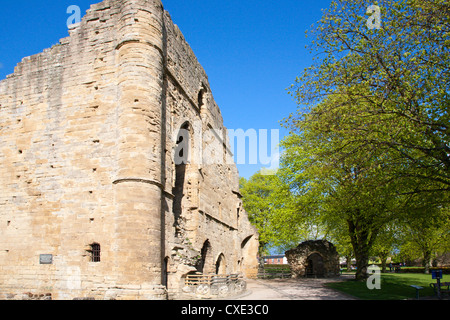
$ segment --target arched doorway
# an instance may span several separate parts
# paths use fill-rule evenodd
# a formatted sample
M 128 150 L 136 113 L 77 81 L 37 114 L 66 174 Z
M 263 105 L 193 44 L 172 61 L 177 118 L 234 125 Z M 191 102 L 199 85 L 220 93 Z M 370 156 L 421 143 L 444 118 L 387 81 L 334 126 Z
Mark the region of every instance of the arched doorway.
M 213 273 L 214 264 L 213 259 L 212 248 L 210 243 L 209 240 L 206 240 L 201 250 L 201 258 L 197 263 L 197 271 L 202 273 L 205 274 Z
M 239 271 L 246 271 L 244 270 L 243 270 L 245 265 L 244 266 L 245 256 L 246 258 L 249 254 L 249 241 L 252 237 L 253 236 L 249 236 L 243 240 L 241 244 L 241 248 L 242 250 L 241 252 L 242 256 L 240 261 L 239 259 L 239 265 L 238 263 L 239 269 Z
M 226 265 L 226 260 L 224 254 L 220 254 L 220 255 L 217 260 L 216 265 L 216 274 L 221 275 L 225 275 L 226 273 L 227 266 Z
M 309 255 L 307 259 L 306 268 L 306 276 L 319 277 L 323 277 L 324 275 L 324 264 L 323 257 L 318 253 L 314 253 L 310 255 Z

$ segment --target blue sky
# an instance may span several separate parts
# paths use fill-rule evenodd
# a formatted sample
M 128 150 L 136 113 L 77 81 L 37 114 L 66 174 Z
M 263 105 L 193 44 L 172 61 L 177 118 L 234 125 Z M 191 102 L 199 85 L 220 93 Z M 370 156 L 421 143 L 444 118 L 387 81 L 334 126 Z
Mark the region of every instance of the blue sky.
M 302 72 L 307 67 L 312 64 L 312 57 L 305 45 L 310 43 L 305 37 L 305 30 L 321 18 L 322 9 L 328 8 L 331 0 L 304 1 L 300 0 L 281 0 L 277 1 L 233 0 L 222 1 L 212 0 L 163 0 L 164 6 L 181 30 L 208 75 L 213 95 L 222 112 L 226 128 L 232 129 L 254 129 L 258 132 L 262 129 L 280 129 L 280 139 L 288 132 L 281 128 L 279 122 L 296 110 L 296 103 L 285 91 Z M 65 12 L 70 5 L 79 5 L 83 16 L 90 5 L 100 0 L 16 0 L 3 2 L 0 11 L 0 80 L 13 72 L 16 65 L 24 57 L 38 53 L 59 42 L 59 39 L 68 36 L 66 22 L 70 15 Z M 250 165 L 237 165 L 241 175 L 248 178 L 260 168 L 262 164 Z

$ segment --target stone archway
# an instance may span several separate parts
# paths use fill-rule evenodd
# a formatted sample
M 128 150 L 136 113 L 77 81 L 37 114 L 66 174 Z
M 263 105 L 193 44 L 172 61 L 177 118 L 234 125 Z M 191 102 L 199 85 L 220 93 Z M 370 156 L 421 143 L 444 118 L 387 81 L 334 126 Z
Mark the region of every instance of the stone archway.
M 220 254 L 217 260 L 216 265 L 216 274 L 221 275 L 225 275 L 227 271 L 226 260 L 224 254 Z
M 339 276 L 339 256 L 334 245 L 326 240 L 313 240 L 309 241 L 306 241 L 297 246 L 296 248 L 286 251 L 286 257 L 290 265 L 293 277 L 306 277 L 310 276 L 315 277 L 332 277 Z
M 323 256 L 316 252 L 311 254 L 307 257 L 306 264 L 306 271 L 305 275 L 308 277 L 323 277 L 325 273 L 324 265 L 324 261 Z
M 258 258 L 257 260 L 259 243 L 258 238 L 258 234 L 254 235 L 249 235 L 242 241 L 241 246 L 240 272 L 241 272 L 248 278 L 256 278 L 258 271 Z
M 214 271 L 214 259 L 212 251 L 212 247 L 209 241 L 210 240 L 206 240 L 201 250 L 201 259 L 198 261 L 197 266 L 197 271 L 202 273 L 205 274 L 213 273 Z

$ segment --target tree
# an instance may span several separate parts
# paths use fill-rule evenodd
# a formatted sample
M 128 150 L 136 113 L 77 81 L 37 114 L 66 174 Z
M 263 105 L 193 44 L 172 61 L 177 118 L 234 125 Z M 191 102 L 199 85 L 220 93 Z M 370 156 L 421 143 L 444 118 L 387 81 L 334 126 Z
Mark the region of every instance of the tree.
M 240 178 L 240 188 L 243 198 L 243 205 L 249 216 L 249 220 L 257 229 L 259 233 L 260 249 L 260 256 L 267 254 L 270 248 L 287 249 L 294 247 L 302 240 L 310 237 L 313 232 L 319 232 L 315 226 L 309 225 L 301 216 L 296 214 L 291 191 L 281 181 L 277 175 L 268 175 L 257 172 L 247 180 L 244 178 Z
M 341 257 L 344 257 L 346 262 L 346 270 L 351 272 L 352 262 L 352 258 L 354 258 L 354 254 L 352 245 L 350 237 L 348 233 L 348 230 L 346 225 L 342 223 L 339 223 L 339 219 L 334 223 L 328 221 L 327 228 L 327 234 L 329 237 L 329 241 L 333 243 L 336 247 L 337 251 Z
M 259 235 L 259 255 L 262 257 L 268 253 L 268 247 L 273 236 L 270 226 L 270 218 L 271 212 L 270 208 L 271 206 L 269 198 L 272 191 L 272 181 L 271 176 L 264 176 L 260 174 L 256 174 L 247 181 L 245 178 L 240 177 L 240 190 L 243 197 L 243 206 L 248 214 L 250 223 L 257 228 Z
M 382 167 L 372 165 L 373 159 L 381 156 L 375 153 L 370 154 L 364 153 L 354 154 L 353 158 L 347 157 L 345 161 L 336 161 L 332 154 L 336 149 L 344 149 L 347 140 L 344 136 L 321 130 L 329 122 L 324 122 L 319 118 L 309 119 L 297 124 L 299 133 L 292 134 L 282 142 L 285 152 L 282 158 L 282 165 L 279 171 L 283 181 L 293 193 L 296 205 L 296 209 L 291 214 L 301 211 L 305 219 L 311 219 L 315 222 L 328 226 L 328 229 L 341 230 L 345 227 L 347 236 L 352 245 L 357 265 L 356 279 L 365 279 L 368 265 L 369 253 L 381 229 L 394 218 L 394 208 L 397 204 L 396 193 L 396 181 L 391 179 L 387 171 Z
M 405 227 L 403 230 L 403 237 L 404 241 L 403 246 L 404 251 L 409 252 L 409 256 L 422 258 L 422 263 L 425 273 L 429 273 L 429 269 L 432 265 L 432 260 L 436 257 L 438 253 L 444 253 L 448 248 L 450 233 L 450 210 L 442 208 L 417 207 L 412 210 L 411 215 L 413 215 L 415 219 L 408 219 L 405 223 Z
M 382 14 L 382 28 L 371 30 L 366 26 L 367 2 L 360 0 L 350 1 L 334 1 L 313 32 L 313 48 L 319 51 L 315 65 L 307 69 L 291 88 L 290 93 L 296 97 L 300 108 L 285 121 L 286 125 L 292 132 L 283 145 L 286 149 L 283 164 L 284 180 L 297 198 L 298 208 L 326 223 L 331 219 L 346 224 L 357 262 L 357 279 L 365 278 L 369 253 L 381 231 L 400 214 L 415 222 L 415 216 L 402 209 L 411 195 L 417 195 L 420 205 L 426 204 L 430 209 L 438 207 L 436 199 L 448 206 L 447 196 L 450 190 L 450 95 L 450 81 L 442 81 L 450 76 L 450 3 L 440 0 L 431 2 L 386 0 L 378 3 Z
M 399 234 L 400 230 L 394 220 L 392 223 L 386 224 L 379 234 L 373 246 L 371 251 L 373 255 L 379 257 L 381 261 L 381 272 L 386 272 L 386 266 L 387 260 L 389 256 L 393 255 L 394 249 L 398 246 L 399 242 Z
M 259 244 L 260 256 L 268 255 L 268 251 L 275 238 L 272 215 L 274 214 L 274 207 L 272 199 L 274 190 L 276 187 L 276 175 L 264 175 L 258 172 L 247 180 L 244 178 L 240 178 L 240 188 L 243 198 L 243 206 L 248 214 L 250 222 L 256 227 L 259 233 Z
M 391 149 L 395 155 L 389 164 L 383 159 L 384 166 L 389 165 L 397 171 L 397 179 L 408 179 L 412 177 L 435 182 L 430 189 L 424 189 L 412 184 L 407 192 L 450 192 L 450 80 L 450 63 L 450 3 L 445 0 L 426 1 L 416 0 L 387 0 L 378 2 L 382 16 L 382 24 L 380 30 L 367 28 L 365 15 L 368 4 L 365 0 L 334 1 L 312 33 L 314 37 L 313 48 L 319 52 L 316 65 L 307 69 L 289 91 L 296 97 L 301 108 L 296 116 L 290 117 L 291 124 L 301 120 L 304 114 L 314 113 L 318 116 L 339 119 L 330 125 L 329 130 L 353 136 L 346 142 L 352 146 L 348 154 L 339 153 L 341 157 L 351 156 L 351 150 Z M 339 97 L 335 103 L 328 103 L 327 108 L 313 109 L 331 97 Z

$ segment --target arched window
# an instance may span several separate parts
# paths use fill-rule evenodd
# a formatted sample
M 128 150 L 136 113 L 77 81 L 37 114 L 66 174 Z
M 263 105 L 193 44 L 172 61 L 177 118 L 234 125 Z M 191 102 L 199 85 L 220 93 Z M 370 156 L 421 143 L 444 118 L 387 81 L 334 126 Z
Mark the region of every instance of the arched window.
M 188 164 L 190 155 L 190 140 L 189 123 L 185 123 L 179 131 L 177 138 L 175 149 L 175 185 L 173 189 L 174 200 L 173 205 L 174 220 L 174 225 L 176 234 L 178 233 L 178 229 L 179 219 L 182 213 L 182 203 L 184 195 L 184 189 L 186 173 L 186 165 Z
M 169 257 L 165 257 L 165 258 L 163 262 L 162 282 L 162 285 L 168 288 L 168 273 Z
M 175 150 L 175 165 L 180 165 L 184 164 L 184 165 L 188 164 L 190 155 L 190 130 L 189 123 L 185 123 L 180 129 L 178 133 L 177 138 Z
M 205 94 L 208 92 L 205 86 L 206 85 L 202 85 L 202 87 L 199 92 L 198 97 L 198 104 L 199 110 L 202 110 L 202 108 L 205 104 Z

